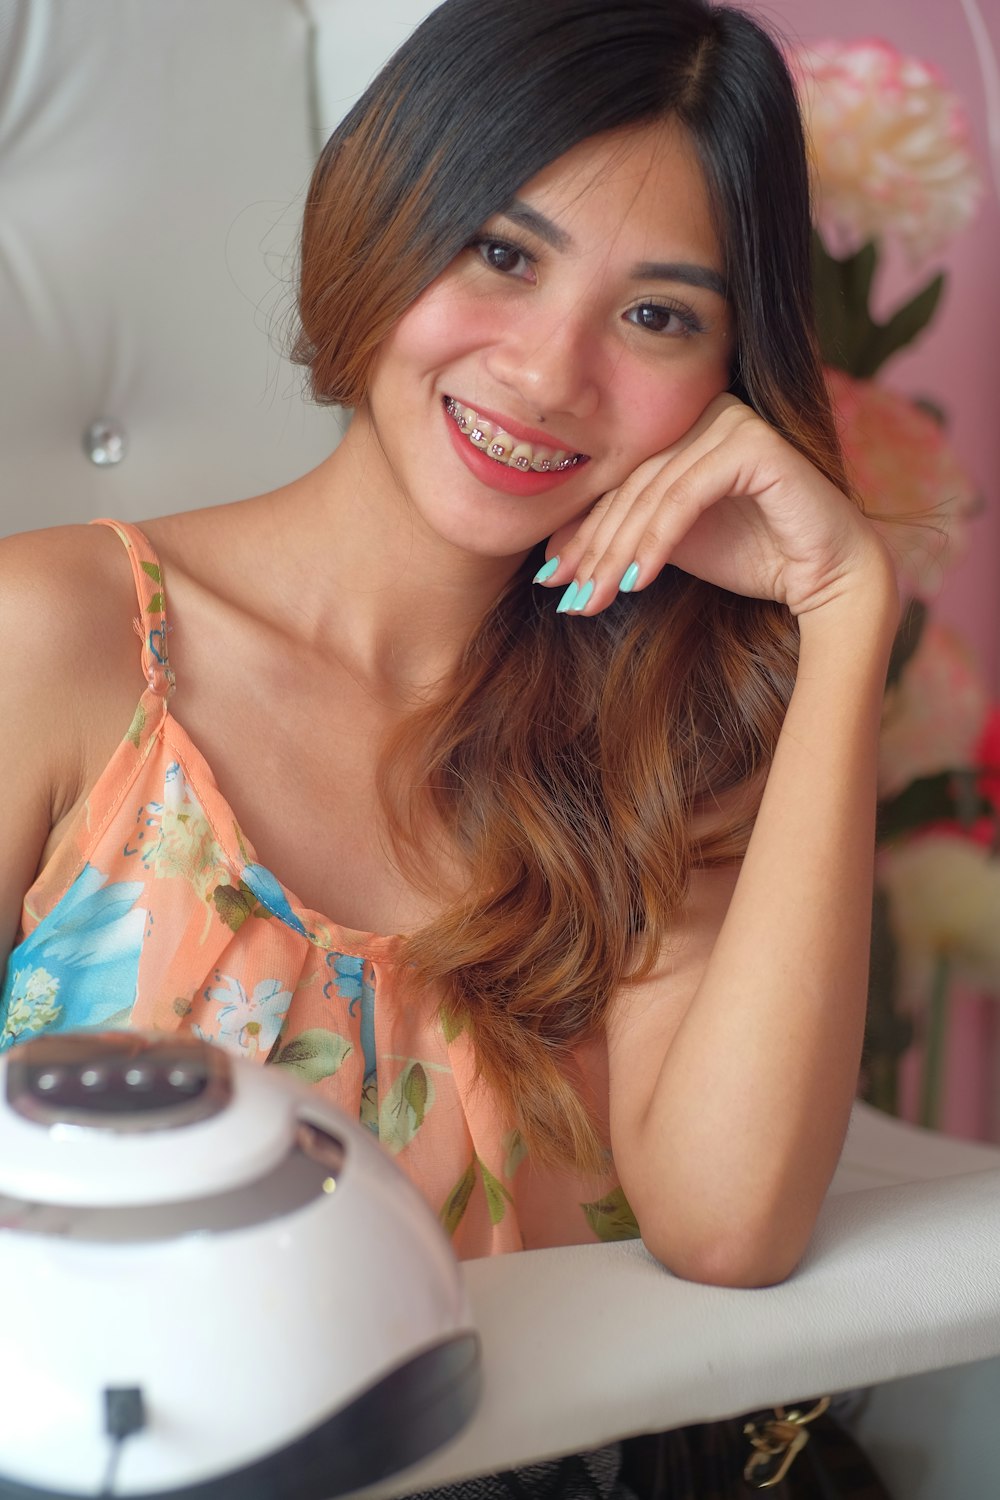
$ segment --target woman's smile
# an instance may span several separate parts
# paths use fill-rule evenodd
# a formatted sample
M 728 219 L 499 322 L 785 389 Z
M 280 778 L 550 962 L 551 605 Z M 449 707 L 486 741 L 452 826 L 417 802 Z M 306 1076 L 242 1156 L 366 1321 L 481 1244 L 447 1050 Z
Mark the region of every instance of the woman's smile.
M 499 419 L 480 412 L 447 395 L 444 399 L 444 409 L 449 420 L 451 437 L 457 451 L 472 473 L 488 484 L 511 494 L 529 496 L 545 492 L 560 485 L 570 478 L 574 470 L 589 461 L 588 455 L 540 441 L 528 441 L 524 435 L 509 429 L 521 425 L 506 417 L 506 427 Z
M 732 351 L 732 319 L 725 293 L 722 258 L 701 166 L 683 129 L 662 124 L 586 140 L 538 174 L 494 217 L 413 304 L 381 346 L 358 427 L 373 430 L 386 459 L 387 481 L 440 539 L 475 553 L 509 557 L 528 550 L 621 483 L 644 461 L 680 439 L 728 383 Z M 529 509 L 509 502 L 538 499 Z

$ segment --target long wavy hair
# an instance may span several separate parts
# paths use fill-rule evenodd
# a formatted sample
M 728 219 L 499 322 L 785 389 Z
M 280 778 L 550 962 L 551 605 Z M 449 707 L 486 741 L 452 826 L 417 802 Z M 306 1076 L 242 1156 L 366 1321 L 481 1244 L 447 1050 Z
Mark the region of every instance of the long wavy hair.
M 541 549 L 527 559 L 469 643 L 454 678 L 436 701 L 409 714 L 385 749 L 378 783 L 396 857 L 417 883 L 434 881 L 423 851 L 444 833 L 468 874 L 462 895 L 407 942 L 406 956 L 454 1024 L 469 1027 L 481 1074 L 537 1158 L 597 1170 L 604 1155 L 573 1064 L 574 1045 L 601 1032 L 617 989 L 651 972 L 679 917 L 693 868 L 734 861 L 744 852 L 793 684 L 797 657 L 797 628 L 783 606 L 736 596 L 668 567 L 650 586 L 582 622 L 555 615 L 552 596 L 531 586 Z M 297 361 L 308 366 L 315 400 L 350 407 L 363 401 L 374 358 L 385 336 L 414 300 L 531 177 L 582 139 L 623 127 L 672 118 L 686 128 L 700 155 L 722 248 L 737 340 L 729 387 L 843 489 L 848 489 L 812 330 L 807 169 L 795 94 L 776 45 L 746 13 L 690 0 L 446 0 L 403 45 L 330 138 L 311 179 L 302 233 Z

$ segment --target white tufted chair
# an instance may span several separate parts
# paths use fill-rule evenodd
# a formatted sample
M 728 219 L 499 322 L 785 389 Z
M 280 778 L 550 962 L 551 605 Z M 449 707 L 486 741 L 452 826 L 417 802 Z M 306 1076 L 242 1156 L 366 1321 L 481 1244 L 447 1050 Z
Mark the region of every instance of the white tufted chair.
M 299 200 L 320 140 L 396 43 L 431 6 L 424 0 L 235 0 L 0 0 L 0 529 L 7 531 L 107 514 L 133 518 L 261 492 L 318 463 L 336 439 L 335 418 L 302 403 L 298 377 L 280 357 Z M 901 1500 L 982 1500 L 996 1492 L 1000 1453 L 995 1412 L 1000 1391 L 1000 1151 L 916 1132 L 859 1104 L 836 1179 L 805 1262 L 785 1286 L 742 1293 L 687 1284 L 667 1275 L 637 1243 L 551 1250 L 467 1264 L 464 1272 L 485 1344 L 486 1382 L 481 1411 L 462 1437 L 431 1461 L 376 1492 L 387 1495 L 601 1443 L 619 1435 L 712 1419 L 795 1398 L 873 1386 L 858 1429 Z

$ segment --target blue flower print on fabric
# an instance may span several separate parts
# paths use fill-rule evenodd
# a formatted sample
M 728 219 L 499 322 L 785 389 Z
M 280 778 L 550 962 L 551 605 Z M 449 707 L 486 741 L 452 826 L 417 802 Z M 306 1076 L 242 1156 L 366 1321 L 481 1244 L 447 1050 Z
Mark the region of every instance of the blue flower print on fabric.
M 350 1002 L 349 1013 L 354 1015 L 357 1000 L 361 998 L 364 960 L 358 956 L 330 953 L 327 957 L 327 966 L 333 968 L 335 977 L 326 985 L 324 993 L 329 999 L 331 986 L 335 988 L 340 997 Z
M 162 626 L 150 630 L 148 637 L 148 645 L 150 652 L 158 663 L 165 666 L 167 662 L 166 630 Z
M 293 910 L 279 882 L 271 872 L 259 864 L 247 864 L 241 874 L 246 885 L 261 904 L 291 928 L 305 937 L 309 936 L 305 927 Z
M 38 1033 L 127 1025 L 135 1002 L 139 963 L 148 914 L 135 904 L 145 888 L 141 882 L 106 883 L 107 877 L 88 864 L 55 907 L 10 955 L 0 1001 L 0 1050 Z
M 333 998 L 331 991 L 335 990 L 339 997 L 348 1001 L 348 1012 L 353 1017 L 360 1006 L 360 1040 L 364 1061 L 361 1119 L 376 1134 L 378 1130 L 378 1090 L 375 1030 L 375 989 L 371 977 L 371 967 L 360 957 L 331 952 L 326 957 L 327 967 L 333 970 L 333 978 L 324 986 L 324 995 L 328 1000 Z

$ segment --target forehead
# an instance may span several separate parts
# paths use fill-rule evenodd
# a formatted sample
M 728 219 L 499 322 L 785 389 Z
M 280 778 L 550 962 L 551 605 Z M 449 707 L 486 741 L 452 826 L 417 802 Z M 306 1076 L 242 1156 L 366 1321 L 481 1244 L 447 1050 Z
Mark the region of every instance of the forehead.
M 549 164 L 519 190 L 514 204 L 523 203 L 551 218 L 567 238 L 566 249 L 585 248 L 597 236 L 605 243 L 625 241 L 637 259 L 662 259 L 662 250 L 683 248 L 706 264 L 723 270 L 723 256 L 705 174 L 690 134 L 674 120 L 610 132 L 585 139 Z

